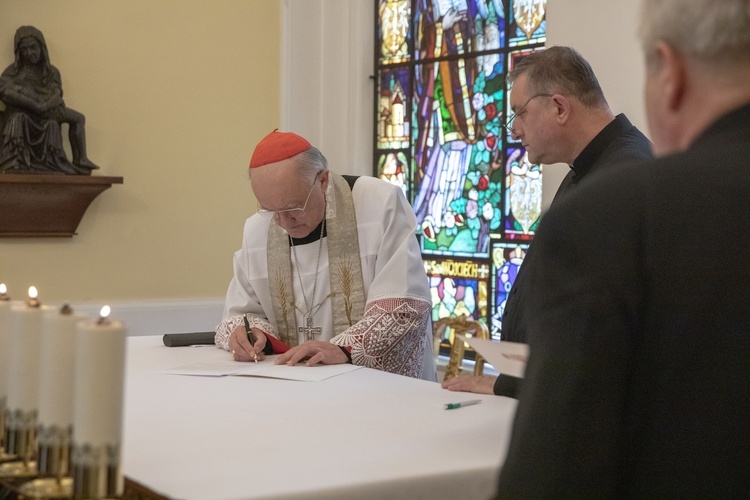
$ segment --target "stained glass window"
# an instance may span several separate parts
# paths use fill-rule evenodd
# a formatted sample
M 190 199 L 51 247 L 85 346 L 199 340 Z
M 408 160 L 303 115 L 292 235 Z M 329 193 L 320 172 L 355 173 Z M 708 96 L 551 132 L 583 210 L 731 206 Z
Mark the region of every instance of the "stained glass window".
M 519 271 L 529 245 L 521 243 L 494 242 L 492 250 L 492 289 L 493 299 L 491 311 L 491 318 L 490 335 L 493 340 L 501 340 L 502 322 L 505 305 L 510 291 Z
M 444 317 L 466 316 L 473 320 L 479 320 L 485 322 L 488 314 L 488 282 L 490 267 L 486 261 L 442 259 L 426 259 L 425 268 L 430 284 L 432 299 L 432 317 L 433 323 Z M 453 332 L 446 328 L 444 342 L 441 346 L 441 352 L 446 355 L 453 338 Z M 466 351 L 471 354 L 471 348 Z
M 502 125 L 509 120 L 507 74 L 521 57 L 543 48 L 546 40 L 546 0 L 376 0 L 378 19 L 376 47 L 376 124 L 374 171 L 377 176 L 402 187 L 414 209 L 418 223 L 417 233 L 431 286 L 433 302 L 433 321 L 443 317 L 466 315 L 489 324 L 493 338 L 501 339 L 501 318 L 505 297 L 538 223 L 542 202 L 542 166 L 530 164 L 523 146 L 512 138 Z

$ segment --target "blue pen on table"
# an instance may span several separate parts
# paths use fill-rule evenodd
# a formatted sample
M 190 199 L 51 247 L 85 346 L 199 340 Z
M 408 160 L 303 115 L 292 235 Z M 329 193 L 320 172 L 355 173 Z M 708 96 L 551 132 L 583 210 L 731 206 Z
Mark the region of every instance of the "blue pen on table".
M 478 404 L 482 402 L 482 400 L 476 399 L 475 400 L 471 400 L 455 403 L 449 403 L 444 405 L 444 409 L 448 410 L 461 408 L 461 407 L 473 405 Z
M 249 343 L 250 341 L 251 346 L 254 346 L 255 339 L 254 338 L 247 316 L 246 312 L 243 316 L 243 319 L 244 325 L 248 339 Z M 258 361 L 257 353 L 254 352 L 254 360 L 256 364 Z

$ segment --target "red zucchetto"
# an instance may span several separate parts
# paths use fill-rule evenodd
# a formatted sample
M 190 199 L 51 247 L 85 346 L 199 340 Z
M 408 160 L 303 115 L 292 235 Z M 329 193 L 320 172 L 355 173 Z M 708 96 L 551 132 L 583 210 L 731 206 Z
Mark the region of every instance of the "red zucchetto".
M 298 135 L 290 132 L 280 132 L 276 129 L 263 138 L 256 146 L 250 161 L 249 168 L 254 168 L 273 163 L 290 158 L 312 147 L 310 143 L 305 139 Z

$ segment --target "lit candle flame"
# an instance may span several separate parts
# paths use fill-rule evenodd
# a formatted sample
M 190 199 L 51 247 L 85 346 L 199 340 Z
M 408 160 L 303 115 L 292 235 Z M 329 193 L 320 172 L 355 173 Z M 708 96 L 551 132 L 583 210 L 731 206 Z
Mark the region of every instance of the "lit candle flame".
M 99 325 L 107 325 L 110 323 L 108 319 L 109 313 L 110 315 L 111 310 L 110 306 L 106 305 L 105 304 L 100 311 L 100 316 L 98 320 L 95 322 Z
M 106 319 L 109 315 L 111 311 L 111 310 L 110 306 L 106 305 L 104 306 L 103 306 L 100 312 L 100 319 L 102 320 L 106 320 Z
M 4 283 L 0 283 L 0 294 L 6 294 L 7 292 L 7 288 L 5 284 Z
M 38 294 L 38 292 L 36 287 L 34 286 L 30 286 L 28 292 L 29 299 L 28 302 L 28 306 L 34 308 L 38 308 L 40 307 L 40 303 L 38 299 L 37 300 Z

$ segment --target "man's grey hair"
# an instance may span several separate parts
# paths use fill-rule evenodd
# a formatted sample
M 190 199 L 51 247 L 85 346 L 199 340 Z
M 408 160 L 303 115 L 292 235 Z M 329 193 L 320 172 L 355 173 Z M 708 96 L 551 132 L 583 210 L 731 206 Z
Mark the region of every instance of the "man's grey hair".
M 520 75 L 526 75 L 528 91 L 533 95 L 540 94 L 552 94 L 557 93 L 574 97 L 590 108 L 608 106 L 597 78 L 588 62 L 575 50 L 569 47 L 559 46 L 554 46 L 528 55 L 515 64 L 514 68 L 508 75 L 507 80 L 511 85 Z
M 639 31 L 639 35 L 648 64 L 653 64 L 653 47 L 659 39 L 666 42 L 687 57 L 715 68 L 728 68 L 740 61 L 750 62 L 750 0 L 644 0 L 642 4 Z
M 302 179 L 307 179 L 310 183 L 314 182 L 316 176 L 322 171 L 327 168 L 328 162 L 324 155 L 315 147 L 311 147 L 296 156 L 296 160 L 301 180 Z

